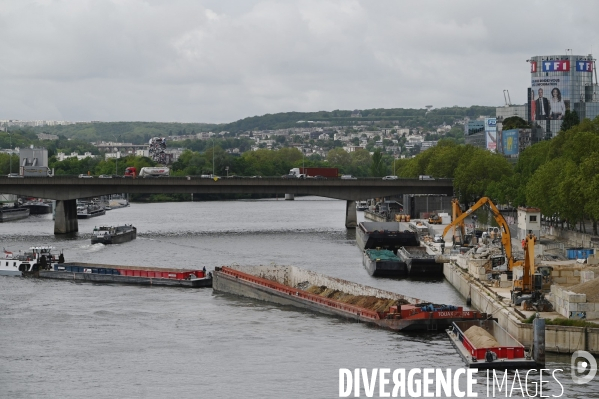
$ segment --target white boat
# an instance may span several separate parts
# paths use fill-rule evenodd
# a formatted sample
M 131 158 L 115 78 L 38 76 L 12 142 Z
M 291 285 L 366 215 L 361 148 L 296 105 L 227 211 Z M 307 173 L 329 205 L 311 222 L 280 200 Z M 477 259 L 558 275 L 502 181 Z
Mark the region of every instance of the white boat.
M 363 211 L 368 209 L 368 205 L 367 201 L 357 201 L 356 203 L 356 207 L 357 211 Z
M 25 273 L 33 272 L 39 270 L 45 262 L 47 268 L 49 268 L 52 263 L 56 263 L 59 260 L 50 252 L 54 247 L 42 246 L 37 247 L 30 247 L 29 251 L 24 253 L 21 252 L 15 253 L 4 250 L 3 256 L 0 260 L 0 275 L 21 276 Z

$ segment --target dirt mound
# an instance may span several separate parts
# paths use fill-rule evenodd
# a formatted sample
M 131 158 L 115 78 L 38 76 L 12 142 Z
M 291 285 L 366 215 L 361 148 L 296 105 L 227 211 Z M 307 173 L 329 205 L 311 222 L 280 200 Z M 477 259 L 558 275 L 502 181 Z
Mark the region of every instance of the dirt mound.
M 586 298 L 587 302 L 599 302 L 599 277 L 594 279 L 586 282 L 571 286 L 567 289 L 570 291 L 581 294 L 586 294 Z
M 500 347 L 500 346 L 496 339 L 488 332 L 484 329 L 478 326 L 472 326 L 466 330 L 464 334 L 473 345 L 477 348 L 487 348 Z
M 370 296 L 362 295 L 358 296 L 349 294 L 341 291 L 332 289 L 325 286 L 315 286 L 313 285 L 304 290 L 316 295 L 352 305 L 380 312 L 388 311 L 390 306 L 398 306 L 404 304 L 408 304 L 409 302 L 405 300 L 400 300 L 385 298 L 378 298 L 374 296 Z

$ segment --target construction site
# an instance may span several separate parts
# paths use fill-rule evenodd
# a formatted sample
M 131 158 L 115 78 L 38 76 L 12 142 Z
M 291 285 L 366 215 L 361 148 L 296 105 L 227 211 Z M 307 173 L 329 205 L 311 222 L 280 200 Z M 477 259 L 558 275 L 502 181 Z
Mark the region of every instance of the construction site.
M 430 239 L 422 241 L 427 245 L 450 255 L 451 262 L 444 264 L 444 276 L 467 300 L 471 306 L 496 318 L 501 326 L 526 346 L 531 345 L 533 337 L 531 320 L 538 316 L 546 320 L 546 352 L 572 353 L 578 350 L 585 350 L 599 355 L 599 257 L 595 252 L 595 243 L 591 235 L 561 230 L 551 226 L 542 226 L 540 209 L 533 208 L 519 208 L 511 229 L 502 214 L 489 198 L 483 197 L 468 210 L 463 210 L 458 201 L 453 199 L 453 214 L 450 223 L 438 224 L 436 219 L 422 222 L 428 227 L 430 237 L 442 233 L 444 240 L 443 246 Z M 475 217 L 476 213 L 487 213 L 488 218 Z

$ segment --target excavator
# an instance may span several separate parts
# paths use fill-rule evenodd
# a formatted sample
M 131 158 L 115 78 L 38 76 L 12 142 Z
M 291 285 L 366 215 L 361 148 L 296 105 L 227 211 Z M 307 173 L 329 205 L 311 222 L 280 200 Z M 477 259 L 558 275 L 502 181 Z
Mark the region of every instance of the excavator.
M 525 252 L 525 259 L 516 261 L 513 257 L 511 243 L 511 235 L 508 224 L 492 201 L 487 197 L 483 197 L 474 205 L 469 209 L 462 213 L 457 199 L 452 200 L 453 212 L 454 220 L 443 230 L 443 237 L 447 234 L 452 227 L 460 229 L 461 237 L 465 237 L 464 219 L 484 205 L 488 204 L 495 219 L 500 227 L 501 235 L 501 241 L 505 251 L 505 261 L 502 256 L 492 258 L 492 267 L 494 268 L 507 263 L 507 271 L 510 276 L 515 266 L 522 266 L 523 270 L 523 277 L 513 281 L 512 300 L 512 304 L 519 305 L 524 302 L 527 307 L 540 311 L 550 311 L 552 307 L 551 303 L 546 300 L 541 292 L 542 281 L 543 275 L 535 270 L 534 255 L 534 245 L 537 239 L 533 234 L 529 233 L 525 239 L 523 245 Z
M 553 307 L 551 303 L 545 299 L 543 294 L 541 293 L 543 280 L 543 274 L 538 271 L 535 266 L 534 253 L 534 245 L 537 240 L 535 236 L 529 232 L 529 233 L 523 241 L 523 245 L 525 252 L 525 258 L 523 264 L 523 276 L 513 281 L 513 288 L 511 293 L 513 305 L 523 305 L 525 310 L 535 310 L 541 312 L 552 311 Z
M 461 242 L 457 240 L 454 233 L 454 242 L 459 243 L 464 243 L 466 235 L 465 233 L 464 220 L 475 211 L 485 205 L 489 205 L 493 216 L 500 228 L 501 242 L 504 248 L 506 260 L 501 257 L 496 257 L 492 259 L 492 264 L 493 268 L 497 267 L 504 263 L 507 263 L 507 271 L 511 272 L 513 267 L 522 265 L 522 261 L 515 261 L 513 257 L 511 245 L 511 234 L 507 223 L 493 202 L 487 197 L 483 197 L 469 209 L 462 213 L 457 199 L 452 199 L 453 217 L 453 221 L 443 230 L 443 238 L 449 232 L 451 228 L 458 228 L 461 236 Z

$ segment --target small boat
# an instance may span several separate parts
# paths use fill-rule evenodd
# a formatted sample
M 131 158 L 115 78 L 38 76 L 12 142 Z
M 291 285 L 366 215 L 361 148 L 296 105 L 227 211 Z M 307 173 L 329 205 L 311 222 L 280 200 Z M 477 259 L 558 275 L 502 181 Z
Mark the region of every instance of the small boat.
M 356 210 L 359 211 L 364 211 L 368 209 L 368 205 L 367 201 L 357 201 L 356 204 Z
M 4 207 L 0 207 L 0 222 L 5 222 L 22 219 L 27 218 L 30 214 L 30 210 L 26 208 L 16 207 L 6 207 L 2 206 Z
M 41 268 L 48 268 L 54 262 L 56 262 L 60 259 L 51 254 L 53 247 L 43 246 L 38 247 L 30 247 L 29 251 L 24 253 L 15 253 L 4 250 L 3 256 L 0 260 L 0 275 L 17 276 L 22 276 L 28 273 L 36 272 Z
M 77 207 L 77 219 L 85 219 L 98 216 L 104 215 L 106 212 L 104 208 L 99 204 L 95 202 L 88 203 L 80 203 Z
M 449 337 L 452 344 L 466 363 L 469 368 L 486 369 L 514 369 L 537 368 L 537 362 L 531 358 L 524 346 L 504 329 L 494 319 L 482 320 L 455 321 L 447 331 Z
M 390 250 L 378 249 L 366 249 L 363 254 L 363 265 L 371 276 L 379 276 L 392 277 L 405 276 L 407 273 L 407 267 L 405 262 L 401 260 Z
M 137 231 L 135 227 L 131 225 L 125 225 L 121 226 L 101 226 L 98 228 L 94 228 L 91 239 L 91 243 L 94 244 L 100 243 L 103 244 L 118 244 L 130 241 L 136 238 L 136 233 Z

